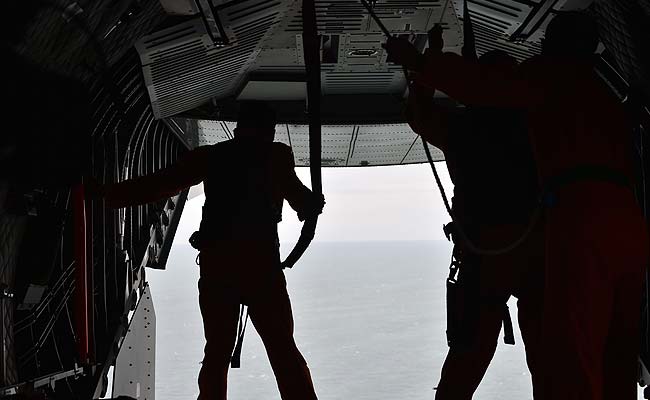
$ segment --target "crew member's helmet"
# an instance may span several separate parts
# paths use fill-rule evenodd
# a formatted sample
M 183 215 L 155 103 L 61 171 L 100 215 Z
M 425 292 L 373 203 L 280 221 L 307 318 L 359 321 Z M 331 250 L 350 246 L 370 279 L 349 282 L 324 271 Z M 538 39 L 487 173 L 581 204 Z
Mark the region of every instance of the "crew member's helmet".
M 268 140 L 270 136 L 272 142 L 275 133 L 276 117 L 275 112 L 266 101 L 245 101 L 240 104 L 237 120 L 237 127 L 234 134 L 249 136 L 259 136 L 260 139 Z
M 594 53 L 597 47 L 599 41 L 598 28 L 594 20 L 588 15 L 582 12 L 571 11 L 558 14 L 557 16 L 552 19 L 547 28 L 543 45 L 543 53 L 549 55 L 585 59 L 591 57 Z

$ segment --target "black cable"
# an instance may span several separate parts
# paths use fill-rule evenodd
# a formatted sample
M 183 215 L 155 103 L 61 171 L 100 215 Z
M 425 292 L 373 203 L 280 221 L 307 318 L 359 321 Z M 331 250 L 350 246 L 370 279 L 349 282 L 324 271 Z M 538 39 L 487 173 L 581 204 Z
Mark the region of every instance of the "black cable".
M 48 293 L 30 313 L 14 324 L 14 329 L 15 333 L 18 333 L 35 323 L 53 300 L 59 293 L 59 292 L 64 286 L 67 280 L 69 280 L 73 273 L 75 264 L 73 261 L 66 269 L 62 275 Z
M 72 281 L 69 286 L 66 292 L 59 302 L 54 312 L 46 324 L 44 329 L 37 340 L 24 354 L 20 356 L 18 360 L 21 367 L 25 365 L 27 362 L 36 357 L 52 330 L 62 311 L 66 306 L 69 299 L 72 295 L 74 291 L 74 281 Z M 32 335 L 33 337 L 33 330 Z
M 452 209 L 448 200 L 445 190 L 438 173 L 433 160 L 428 144 L 424 138 L 425 137 L 421 137 L 425 153 L 428 161 L 430 165 L 437 185 L 440 192 L 445 207 L 447 211 L 450 216 L 452 215 Z

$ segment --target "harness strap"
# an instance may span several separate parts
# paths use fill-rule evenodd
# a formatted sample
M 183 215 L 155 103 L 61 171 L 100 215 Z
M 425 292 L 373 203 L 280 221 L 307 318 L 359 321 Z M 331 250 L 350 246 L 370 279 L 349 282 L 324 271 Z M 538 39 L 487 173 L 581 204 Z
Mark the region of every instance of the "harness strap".
M 630 178 L 620 171 L 607 166 L 597 165 L 581 165 L 563 171 L 548 179 L 543 186 L 540 203 L 548 207 L 553 206 L 557 200 L 557 191 L 562 188 L 575 183 L 590 181 L 601 182 L 608 182 L 633 191 L 633 185 L 630 180 Z
M 246 306 L 242 303 L 240 310 L 239 322 L 238 331 L 237 342 L 235 348 L 231 357 L 231 368 L 240 368 L 241 364 L 241 356 L 243 344 L 244 335 L 247 323 L 249 316 Z
M 321 109 L 320 41 L 318 33 L 316 14 L 315 0 L 302 0 L 303 38 L 303 51 L 305 63 L 307 91 L 307 107 L 309 126 L 309 164 L 313 194 L 322 195 L 322 178 L 321 174 L 322 154 Z M 305 219 L 299 239 L 285 260 L 281 264 L 283 268 L 292 268 L 304 253 L 314 237 L 319 216 L 315 215 Z

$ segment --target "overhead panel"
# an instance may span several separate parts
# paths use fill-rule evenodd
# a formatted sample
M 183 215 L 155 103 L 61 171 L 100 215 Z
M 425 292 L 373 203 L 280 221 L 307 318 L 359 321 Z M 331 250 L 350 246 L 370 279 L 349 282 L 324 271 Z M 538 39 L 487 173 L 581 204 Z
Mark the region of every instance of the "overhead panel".
M 349 164 L 356 166 L 385 165 L 392 165 L 401 164 L 407 155 L 416 136 L 407 124 L 378 124 L 376 125 L 360 125 L 356 134 Z
M 541 45 L 539 40 L 516 40 L 515 37 L 541 8 L 545 2 L 544 0 L 523 1 L 519 0 L 468 0 L 468 6 L 469 14 L 472 20 L 475 36 L 477 52 L 479 56 L 491 50 L 503 50 L 520 61 L 522 61 L 541 52 Z M 464 14 L 464 0 L 453 0 L 455 10 L 461 19 Z
M 326 167 L 338 167 L 347 166 L 352 139 L 356 128 L 356 125 L 323 125 L 321 131 L 322 141 L 321 164 Z M 296 165 L 306 166 L 310 164 L 309 151 L 309 130 L 308 125 L 300 125 L 290 124 L 286 126 L 290 135 L 290 142 L 294 155 Z
M 224 2 L 220 0 L 212 0 L 210 11 L 216 25 L 223 28 L 225 42 L 216 42 L 199 14 L 193 19 L 148 35 L 137 43 L 154 115 L 158 118 L 171 116 L 197 107 L 211 100 L 235 99 L 244 91 L 242 98 L 264 98 L 274 100 L 284 100 L 297 95 L 270 95 L 269 88 L 276 86 L 273 82 L 294 82 L 304 78 L 301 0 L 248 0 Z M 358 0 L 316 0 L 318 32 L 321 36 L 322 72 L 322 94 L 403 94 L 406 87 L 400 68 L 386 62 L 386 54 L 381 45 L 386 39 Z M 441 21 L 446 28 L 445 37 L 448 49 L 459 49 L 461 29 L 451 3 L 446 0 L 379 0 L 374 3 L 375 11 L 394 34 L 408 37 L 422 49 L 426 43 L 426 32 L 436 23 Z M 247 85 L 249 79 L 267 84 Z M 186 4 L 178 10 L 191 12 Z
M 304 81 L 301 0 L 198 0 L 202 4 L 210 4 L 211 21 L 223 31 L 223 42 L 216 41 L 212 30 L 208 33 L 201 16 L 147 36 L 137 44 L 155 116 L 161 118 L 187 111 L 211 101 L 217 106 L 239 99 L 265 99 L 273 101 L 297 100 L 303 97 L 302 88 L 294 82 Z M 406 84 L 400 67 L 388 62 L 386 53 L 382 46 L 385 36 L 359 0 L 315 0 L 318 33 L 321 39 L 321 90 L 323 96 L 360 95 L 404 95 Z M 503 50 L 521 61 L 540 53 L 542 35 L 547 24 L 558 11 L 586 8 L 593 0 L 468 0 L 468 10 L 474 25 L 478 55 L 491 50 Z M 445 51 L 459 52 L 463 44 L 462 31 L 463 0 L 377 0 L 372 3 L 375 12 L 393 35 L 408 38 L 420 51 L 427 47 L 426 32 L 439 22 L 444 28 Z M 184 2 L 179 0 L 181 12 L 192 12 Z
M 322 165 L 326 167 L 379 166 L 409 164 L 428 162 L 420 140 L 407 124 L 398 123 L 394 124 L 340 125 L 322 125 Z M 277 124 L 276 129 L 276 141 L 284 143 L 291 147 L 294 155 L 294 159 L 297 166 L 306 166 L 310 165 L 309 150 L 309 130 L 308 125 L 300 124 Z M 215 121 L 201 120 L 198 124 L 201 145 L 208 145 L 218 143 L 230 139 L 236 124 L 230 121 Z M 444 160 L 444 154 L 438 149 L 429 145 L 435 162 Z
M 167 13 L 171 15 L 193 15 L 198 14 L 199 10 L 195 1 L 196 0 L 159 0 L 160 4 Z
M 155 116 L 159 118 L 167 117 L 196 107 L 214 98 L 231 96 L 241 85 L 248 65 L 253 62 L 259 50 L 259 45 L 281 18 L 283 10 L 281 1 L 269 0 L 242 0 L 218 13 L 219 18 L 230 44 L 223 46 L 214 43 L 200 17 L 154 33 L 143 38 L 136 45 L 142 62 L 144 75 Z
M 211 121 L 199 120 L 198 124 L 199 146 L 202 146 L 216 143 L 228 140 L 234 137 L 233 131 L 237 123 L 229 121 Z
M 403 94 L 406 86 L 401 68 L 386 61 L 387 55 L 382 46 L 386 39 L 381 30 L 371 18 L 359 0 L 316 0 L 317 26 L 321 39 L 321 89 L 323 95 L 366 94 Z M 390 31 L 397 35 L 402 35 L 419 44 L 422 50 L 426 42 L 426 33 L 435 23 L 442 22 L 446 28 L 445 35 L 447 49 L 459 51 L 460 46 L 460 26 L 450 2 L 443 0 L 378 0 L 374 5 L 374 9 Z M 250 72 L 304 73 L 301 8 L 299 1 L 289 5 L 284 19 L 275 29 L 274 33 L 266 39 L 254 63 L 250 68 Z

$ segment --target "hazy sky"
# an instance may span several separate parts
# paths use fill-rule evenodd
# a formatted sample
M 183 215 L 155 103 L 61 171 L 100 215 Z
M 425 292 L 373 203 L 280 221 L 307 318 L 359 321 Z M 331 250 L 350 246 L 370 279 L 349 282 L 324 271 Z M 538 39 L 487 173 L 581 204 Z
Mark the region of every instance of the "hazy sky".
M 450 220 L 445 211 L 430 168 L 427 164 L 386 167 L 323 168 L 323 187 L 327 203 L 324 212 L 319 221 L 315 241 L 357 241 L 432 240 L 443 239 L 442 225 Z M 204 197 L 203 194 L 188 201 L 183 216 L 188 222 L 180 225 L 176 240 L 186 240 L 194 229 L 198 229 Z M 280 238 L 282 242 L 293 242 L 298 238 L 302 223 L 298 221 L 295 212 L 285 203 L 283 221 L 279 227 Z M 451 197 L 452 186 L 444 163 L 436 163 L 448 193 Z M 308 168 L 296 168 L 297 174 L 306 185 L 311 186 Z

